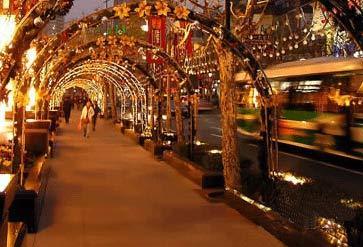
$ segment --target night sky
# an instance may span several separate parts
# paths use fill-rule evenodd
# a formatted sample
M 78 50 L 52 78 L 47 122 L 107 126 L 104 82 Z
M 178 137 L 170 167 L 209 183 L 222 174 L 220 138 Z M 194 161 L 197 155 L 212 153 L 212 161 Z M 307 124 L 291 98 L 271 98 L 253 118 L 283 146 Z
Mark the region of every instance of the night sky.
M 74 0 L 74 5 L 72 9 L 71 9 L 69 13 L 66 17 L 66 21 L 70 21 L 74 19 L 77 19 L 83 16 L 84 15 L 88 14 L 98 8 L 106 6 L 105 5 L 104 0 Z M 111 2 L 114 3 L 112 2 L 114 1 L 110 1 L 109 3 L 111 6 Z

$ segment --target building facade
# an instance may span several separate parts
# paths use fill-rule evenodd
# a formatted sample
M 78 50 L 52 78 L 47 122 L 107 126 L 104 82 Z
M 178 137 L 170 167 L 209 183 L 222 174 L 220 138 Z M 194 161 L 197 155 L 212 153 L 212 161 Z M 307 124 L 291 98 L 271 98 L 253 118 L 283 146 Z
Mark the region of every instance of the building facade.
M 47 35 L 54 35 L 61 32 L 64 29 L 65 25 L 65 17 L 63 16 L 57 16 L 55 19 L 50 21 L 47 25 L 44 30 L 44 33 Z

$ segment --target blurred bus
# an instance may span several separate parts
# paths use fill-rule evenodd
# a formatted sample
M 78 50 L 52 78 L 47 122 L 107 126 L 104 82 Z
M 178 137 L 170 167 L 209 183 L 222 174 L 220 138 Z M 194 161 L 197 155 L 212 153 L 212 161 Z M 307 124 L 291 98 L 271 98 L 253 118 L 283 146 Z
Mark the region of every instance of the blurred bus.
M 323 57 L 280 64 L 267 68 L 265 72 L 273 88 L 277 95 L 276 99 L 279 117 L 278 126 L 279 140 L 295 145 L 305 145 L 363 156 L 363 58 L 345 58 Z M 237 95 L 236 102 L 238 106 L 238 114 L 237 119 L 239 127 L 239 131 L 245 134 L 258 136 L 260 128 L 259 111 L 259 97 L 248 75 L 243 72 L 236 74 L 236 81 L 239 89 Z

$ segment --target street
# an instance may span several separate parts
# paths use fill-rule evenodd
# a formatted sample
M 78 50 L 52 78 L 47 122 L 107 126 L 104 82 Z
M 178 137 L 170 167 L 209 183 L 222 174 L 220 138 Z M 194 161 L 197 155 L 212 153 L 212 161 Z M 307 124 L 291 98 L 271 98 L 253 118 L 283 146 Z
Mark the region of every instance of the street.
M 297 155 L 279 151 L 279 167 L 281 171 L 288 172 L 301 176 L 310 178 L 314 180 L 319 180 L 347 193 L 358 197 L 362 197 L 363 177 L 363 173 L 356 171 L 343 168 L 333 164 L 311 159 L 302 155 Z M 207 112 L 199 115 L 198 122 L 198 130 L 197 135 L 199 140 L 216 146 L 221 147 L 221 142 L 222 132 L 220 126 L 220 113 L 216 111 L 212 112 Z M 248 159 L 252 161 L 255 166 L 257 163 L 257 144 L 240 134 L 239 133 L 240 155 L 242 159 Z

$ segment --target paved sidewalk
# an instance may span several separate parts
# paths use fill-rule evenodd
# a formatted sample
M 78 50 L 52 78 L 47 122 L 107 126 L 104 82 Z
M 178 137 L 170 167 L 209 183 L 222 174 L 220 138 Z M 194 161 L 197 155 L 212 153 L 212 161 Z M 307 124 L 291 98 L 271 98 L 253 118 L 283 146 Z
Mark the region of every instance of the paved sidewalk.
M 268 233 L 222 203 L 210 203 L 198 194 L 198 187 L 162 162 L 155 161 L 150 154 L 117 132 L 109 122 L 100 120 L 98 130 L 88 139 L 81 138 L 81 132 L 76 129 L 76 121 L 73 117 L 71 125 L 62 126 L 62 133 L 57 139 L 55 158 L 50 160 L 52 171 L 49 181 L 39 233 L 26 238 L 25 246 L 44 247 L 81 247 L 168 246 L 176 247 L 211 246 L 223 247 L 228 246 L 282 246 L 284 245 Z

